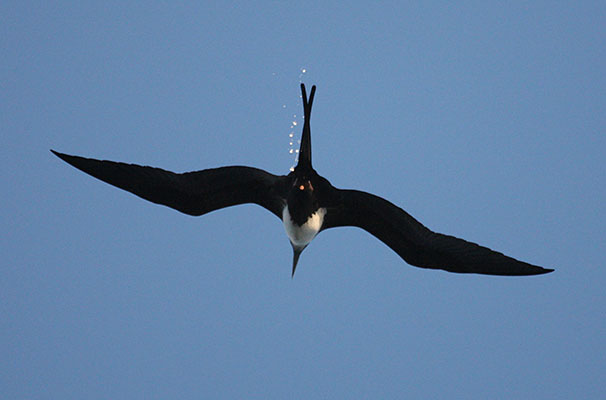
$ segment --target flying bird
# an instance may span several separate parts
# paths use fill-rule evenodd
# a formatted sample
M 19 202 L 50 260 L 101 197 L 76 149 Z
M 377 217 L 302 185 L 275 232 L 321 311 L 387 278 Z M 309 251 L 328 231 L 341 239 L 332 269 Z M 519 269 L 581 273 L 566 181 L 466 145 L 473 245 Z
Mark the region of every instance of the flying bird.
M 230 166 L 183 173 L 176 173 L 153 167 L 69 155 L 50 150 L 57 156 L 81 171 L 151 202 L 167 206 L 189 215 L 198 216 L 226 207 L 248 203 L 260 205 L 282 220 L 293 250 L 292 277 L 295 272 L 300 255 L 318 233 L 326 229 L 347 226 L 360 227 L 387 245 L 409 264 L 420 268 L 440 269 L 452 272 L 510 276 L 543 274 L 554 271 L 511 258 L 501 253 L 465 240 L 431 231 L 401 208 L 382 198 L 362 191 L 338 189 L 312 168 L 311 134 L 310 127 L 312 106 L 316 89 L 314 84 L 307 98 L 305 85 L 301 84 L 304 113 L 304 122 L 297 166 L 287 175 L 275 175 L 257 168 L 242 166 Z

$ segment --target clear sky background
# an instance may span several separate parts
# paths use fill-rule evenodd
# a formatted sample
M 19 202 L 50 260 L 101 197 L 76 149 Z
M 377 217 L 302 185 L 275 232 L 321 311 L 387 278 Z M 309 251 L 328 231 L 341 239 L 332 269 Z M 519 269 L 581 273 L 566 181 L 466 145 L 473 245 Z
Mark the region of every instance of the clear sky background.
M 272 398 L 279 399 L 343 398 L 594 399 L 605 397 L 606 367 L 606 100 L 606 6 L 603 1 L 451 2 L 357 2 L 218 2 L 213 6 L 178 2 L 7 1 L 0 4 L 0 105 L 2 205 L 0 305 L 0 397 L 4 399 Z M 397 203 L 433 230 L 466 238 L 534 264 L 557 269 L 550 275 L 515 278 L 454 274 L 411 267 L 375 238 L 353 227 L 322 232 L 303 254 L 295 278 L 291 279 L 291 248 L 280 221 L 261 207 L 245 205 L 194 218 L 148 202 L 85 175 L 51 155 L 49 148 L 72 154 L 151 165 L 179 172 L 233 164 L 256 166 L 282 175 L 295 163 L 288 144 L 292 121 L 301 122 L 300 81 L 318 85 L 312 125 L 314 167 L 337 187 L 367 190 Z

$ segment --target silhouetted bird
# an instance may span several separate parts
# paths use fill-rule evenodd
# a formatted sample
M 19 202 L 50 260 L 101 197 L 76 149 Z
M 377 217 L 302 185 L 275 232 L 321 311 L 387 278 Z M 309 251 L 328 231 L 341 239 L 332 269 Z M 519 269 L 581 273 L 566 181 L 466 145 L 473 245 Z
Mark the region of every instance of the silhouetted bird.
M 293 249 L 292 276 L 295 271 L 300 254 L 320 231 L 341 226 L 354 226 L 364 229 L 387 245 L 409 264 L 423 268 L 440 269 L 452 272 L 498 275 L 533 275 L 554 271 L 526 263 L 468 241 L 431 231 L 402 209 L 382 198 L 362 191 L 337 189 L 315 171 L 312 166 L 310 130 L 311 111 L 316 87 L 313 85 L 308 99 L 305 86 L 301 84 L 304 112 L 304 122 L 298 164 L 288 175 L 277 176 L 256 168 L 239 166 L 231 166 L 184 173 L 175 173 L 157 168 L 110 161 L 103 161 L 64 154 L 51 150 L 56 155 L 73 166 L 103 181 L 132 193 L 149 201 L 167 206 L 189 215 L 199 216 L 221 208 L 247 203 L 255 203 L 265 208 L 282 220 Z

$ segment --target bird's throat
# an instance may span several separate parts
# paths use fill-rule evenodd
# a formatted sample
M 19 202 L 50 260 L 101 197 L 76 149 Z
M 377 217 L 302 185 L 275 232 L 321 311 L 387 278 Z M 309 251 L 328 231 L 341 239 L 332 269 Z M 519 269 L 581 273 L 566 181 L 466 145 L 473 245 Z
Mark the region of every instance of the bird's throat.
M 320 208 L 311 214 L 304 223 L 300 224 L 292 220 L 288 205 L 285 205 L 283 212 L 283 221 L 286 233 L 294 247 L 303 248 L 308 245 L 321 229 L 326 211 L 324 208 Z

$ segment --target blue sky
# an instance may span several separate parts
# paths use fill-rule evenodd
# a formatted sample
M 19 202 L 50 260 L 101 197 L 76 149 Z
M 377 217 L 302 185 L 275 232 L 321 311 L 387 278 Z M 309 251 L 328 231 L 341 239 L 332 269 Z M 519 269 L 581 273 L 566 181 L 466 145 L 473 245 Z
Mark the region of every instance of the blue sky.
M 0 105 L 2 204 L 0 307 L 0 397 L 9 399 L 154 398 L 377 398 L 558 399 L 603 397 L 606 374 L 605 264 L 606 112 L 606 7 L 603 2 L 386 2 L 367 7 L 364 3 L 314 2 L 217 3 L 31 2 L 4 1 L 0 7 Z M 469 276 L 413 268 L 367 233 L 353 228 L 323 231 L 303 254 L 294 281 L 290 276 L 291 249 L 280 221 L 259 206 L 238 206 L 195 218 L 142 200 L 80 173 L 51 155 L 49 148 L 72 154 L 151 165 L 179 172 L 225 165 L 249 165 L 284 174 L 293 163 L 288 144 L 291 121 L 300 121 L 299 81 L 317 88 L 312 127 L 314 167 L 337 187 L 367 190 L 397 203 L 433 230 L 466 238 L 532 263 L 557 269 L 551 275 L 523 278 Z

